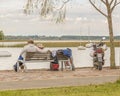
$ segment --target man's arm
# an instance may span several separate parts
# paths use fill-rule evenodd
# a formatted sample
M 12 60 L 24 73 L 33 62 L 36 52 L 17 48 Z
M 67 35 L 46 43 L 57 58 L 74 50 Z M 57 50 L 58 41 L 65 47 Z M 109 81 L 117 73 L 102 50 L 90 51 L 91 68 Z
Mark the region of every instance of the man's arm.
M 49 51 L 50 50 L 42 49 L 41 49 L 37 47 L 36 46 L 37 52 L 44 53 L 48 53 Z

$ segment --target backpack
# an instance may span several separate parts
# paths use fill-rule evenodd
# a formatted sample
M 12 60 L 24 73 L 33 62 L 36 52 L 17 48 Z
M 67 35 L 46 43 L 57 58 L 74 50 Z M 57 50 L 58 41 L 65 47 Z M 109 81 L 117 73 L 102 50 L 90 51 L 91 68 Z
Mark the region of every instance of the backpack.
M 13 66 L 14 71 L 17 72 L 18 71 L 17 68 L 17 62 L 19 63 L 19 67 L 23 65 L 23 62 L 19 61 L 18 60 Z
M 65 49 L 62 50 L 63 54 L 64 55 L 70 58 L 72 55 L 72 50 L 69 48 Z
M 55 62 L 50 62 L 50 70 L 53 71 L 58 71 L 59 69 L 59 64 Z
M 18 58 L 18 60 L 13 66 L 14 71 L 17 72 L 18 71 L 17 68 L 17 64 L 18 62 L 20 67 L 21 66 L 23 65 L 22 59 L 23 61 L 23 57 L 20 55 Z

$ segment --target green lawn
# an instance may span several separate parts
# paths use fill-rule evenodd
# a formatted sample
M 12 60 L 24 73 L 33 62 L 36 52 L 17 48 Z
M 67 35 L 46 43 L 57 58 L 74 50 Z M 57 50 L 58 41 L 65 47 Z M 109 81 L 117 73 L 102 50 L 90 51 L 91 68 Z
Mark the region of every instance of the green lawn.
M 24 90 L 20 90 L 4 91 L 0 91 L 0 96 L 120 96 L 120 81 L 118 81 L 114 83 L 109 83 L 102 85 L 94 85 L 84 86 L 72 87 L 68 87 L 52 88 L 48 88 L 36 89 Z

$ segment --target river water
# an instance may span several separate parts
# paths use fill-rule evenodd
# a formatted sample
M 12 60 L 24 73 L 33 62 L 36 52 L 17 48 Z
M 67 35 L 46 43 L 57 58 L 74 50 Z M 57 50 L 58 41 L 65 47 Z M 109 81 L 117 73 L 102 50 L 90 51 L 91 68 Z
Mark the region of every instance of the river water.
M 92 49 L 90 48 L 86 48 L 86 50 L 78 50 L 77 47 L 71 47 L 73 54 L 74 63 L 75 67 L 92 67 L 92 57 L 90 57 L 90 53 Z M 15 64 L 20 53 L 22 49 L 23 48 L 0 48 L 0 51 L 7 51 L 11 53 L 13 55 L 10 57 L 0 57 L 0 70 L 11 70 L 13 69 L 13 65 Z M 40 62 L 38 63 L 26 63 L 26 64 L 29 70 L 30 69 L 36 69 L 45 68 L 49 68 L 49 62 Z M 110 56 L 110 52 L 109 47 L 108 49 L 105 53 L 105 65 L 103 66 L 110 66 L 110 59 L 109 61 Z M 120 65 L 120 48 L 115 48 L 116 55 L 115 57 L 116 61 L 116 65 Z M 64 48 L 48 48 L 47 49 L 53 50 L 62 49 L 66 49 Z

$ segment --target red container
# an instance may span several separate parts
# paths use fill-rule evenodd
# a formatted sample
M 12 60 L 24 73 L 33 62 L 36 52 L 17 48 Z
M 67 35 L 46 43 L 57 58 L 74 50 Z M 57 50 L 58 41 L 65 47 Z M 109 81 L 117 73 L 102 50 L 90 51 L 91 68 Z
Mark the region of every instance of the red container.
M 50 70 L 54 70 L 52 71 L 56 70 L 59 70 L 59 64 L 52 62 L 50 64 Z

